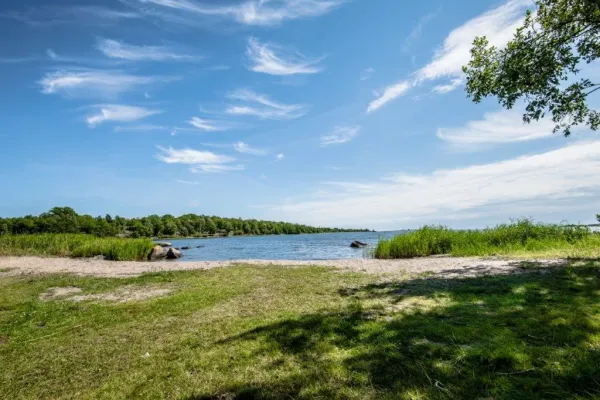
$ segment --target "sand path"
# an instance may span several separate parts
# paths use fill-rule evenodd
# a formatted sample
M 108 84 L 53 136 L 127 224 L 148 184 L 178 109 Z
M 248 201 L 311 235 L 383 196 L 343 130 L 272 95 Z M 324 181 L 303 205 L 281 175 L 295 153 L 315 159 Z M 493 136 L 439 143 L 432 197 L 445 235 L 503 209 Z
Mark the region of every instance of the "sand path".
M 69 273 L 84 276 L 119 277 L 132 277 L 151 272 L 190 270 L 205 270 L 238 264 L 291 266 L 308 266 L 313 265 L 335 267 L 345 271 L 351 271 L 378 274 L 395 274 L 408 275 L 428 273 L 446 277 L 467 277 L 487 275 L 503 275 L 523 271 L 521 260 L 474 258 L 435 257 L 399 260 L 354 259 L 317 261 L 293 261 L 257 260 L 174 262 L 116 262 L 92 259 L 47 258 L 33 257 L 0 257 L 0 276 L 28 274 L 48 274 Z M 542 268 L 565 265 L 566 261 L 562 260 L 536 260 L 527 264 Z

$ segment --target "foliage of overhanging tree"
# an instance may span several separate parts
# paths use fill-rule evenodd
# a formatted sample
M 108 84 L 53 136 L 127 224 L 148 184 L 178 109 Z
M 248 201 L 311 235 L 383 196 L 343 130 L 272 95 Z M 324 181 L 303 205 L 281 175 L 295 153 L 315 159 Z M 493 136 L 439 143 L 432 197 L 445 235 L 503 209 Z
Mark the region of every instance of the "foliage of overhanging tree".
M 600 0 L 535 0 L 536 9 L 528 11 L 523 25 L 504 49 L 491 46 L 485 37 L 475 38 L 471 62 L 463 68 L 467 78 L 466 92 L 477 103 L 487 96 L 496 97 L 502 106 L 510 109 L 521 99 L 525 104 L 524 122 L 529 123 L 550 114 L 555 126 L 554 132 L 561 132 L 568 136 L 574 126 L 582 124 L 596 131 L 600 123 L 600 113 L 589 106 L 590 96 L 600 88 L 600 83 L 582 75 L 582 68 L 596 61 L 600 52 Z
M 317 227 L 281 222 L 254 220 L 245 220 L 238 218 L 224 218 L 212 216 L 189 214 L 178 217 L 167 215 L 160 216 L 156 215 L 140 218 L 124 218 L 117 216 L 113 217 L 109 215 L 94 217 L 87 215 L 79 215 L 71 207 L 56 207 L 38 216 L 30 216 L 11 218 L 0 218 L 0 235 L 5 234 L 69 233 L 82 233 L 105 237 L 112 236 L 147 237 L 173 237 L 227 235 L 260 235 L 283 234 L 320 233 L 330 232 L 353 231 L 353 230 Z

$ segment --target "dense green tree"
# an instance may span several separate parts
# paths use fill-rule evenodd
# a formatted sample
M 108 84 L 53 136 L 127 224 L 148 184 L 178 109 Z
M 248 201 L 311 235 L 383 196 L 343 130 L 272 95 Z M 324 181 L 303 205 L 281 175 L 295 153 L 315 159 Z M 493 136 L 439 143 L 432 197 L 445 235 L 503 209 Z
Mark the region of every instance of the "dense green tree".
M 115 236 L 148 237 L 208 236 L 215 235 L 251 235 L 290 234 L 328 232 L 338 232 L 343 230 L 324 228 L 319 228 L 281 222 L 249 220 L 244 220 L 237 218 L 226 218 L 188 214 L 178 217 L 167 215 L 162 216 L 154 215 L 142 218 L 127 219 L 118 216 L 112 217 L 110 215 L 94 217 L 87 215 L 78 215 L 74 210 L 67 207 L 58 207 L 38 216 L 28 216 L 17 218 L 0 219 L 0 234 L 29 234 L 49 232 L 54 233 L 85 233 L 105 237 Z
M 600 113 L 588 106 L 589 96 L 600 88 L 600 83 L 580 74 L 582 66 L 594 62 L 600 54 L 600 0 L 535 0 L 536 11 L 527 11 L 525 22 L 505 48 L 490 46 L 486 37 L 475 38 L 471 62 L 463 68 L 467 78 L 466 92 L 477 103 L 487 96 L 495 96 L 504 107 L 510 109 L 521 99 L 526 103 L 523 119 L 526 123 L 542 118 L 549 113 L 555 123 L 555 132 L 562 131 L 567 137 L 575 125 L 584 124 L 593 130 L 599 129 Z

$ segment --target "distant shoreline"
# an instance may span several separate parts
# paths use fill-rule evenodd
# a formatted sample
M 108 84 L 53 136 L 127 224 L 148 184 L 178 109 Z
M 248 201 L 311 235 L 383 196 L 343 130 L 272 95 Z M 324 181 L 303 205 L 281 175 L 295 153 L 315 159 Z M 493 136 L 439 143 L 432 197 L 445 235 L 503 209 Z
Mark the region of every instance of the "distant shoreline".
M 207 239 L 222 238 L 245 237 L 261 237 L 284 236 L 290 236 L 313 235 L 320 235 L 342 233 L 377 233 L 380 231 L 370 230 L 363 230 L 361 231 L 352 230 L 348 231 L 328 232 L 300 233 L 293 233 L 287 234 L 283 233 L 279 234 L 260 234 L 226 235 L 197 236 L 173 237 L 152 237 L 151 240 L 156 241 L 178 240 L 193 239 Z M 394 230 L 389 232 L 395 232 Z

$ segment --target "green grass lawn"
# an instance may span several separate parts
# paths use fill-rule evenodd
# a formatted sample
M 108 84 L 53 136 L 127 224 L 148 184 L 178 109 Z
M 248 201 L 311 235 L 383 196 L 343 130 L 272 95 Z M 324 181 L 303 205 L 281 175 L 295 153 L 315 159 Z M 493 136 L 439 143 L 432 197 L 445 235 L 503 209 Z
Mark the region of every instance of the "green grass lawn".
M 129 279 L 117 279 L 63 276 L 0 276 L 0 399 L 78 398 L 129 399 L 258 399 L 323 398 L 358 399 L 585 399 L 600 398 L 600 262 L 588 260 L 567 268 L 537 271 L 534 263 L 523 264 L 524 274 L 452 280 L 429 277 L 384 280 L 374 275 L 336 272 L 326 268 L 234 267 L 203 271 L 151 274 Z M 174 290 L 169 296 L 128 304 L 94 301 L 76 303 L 68 300 L 40 301 L 39 296 L 51 287 L 80 287 L 84 294 L 105 293 L 128 287 L 165 287 Z

